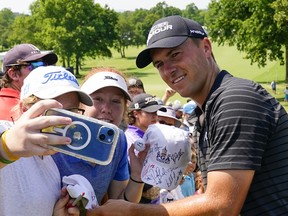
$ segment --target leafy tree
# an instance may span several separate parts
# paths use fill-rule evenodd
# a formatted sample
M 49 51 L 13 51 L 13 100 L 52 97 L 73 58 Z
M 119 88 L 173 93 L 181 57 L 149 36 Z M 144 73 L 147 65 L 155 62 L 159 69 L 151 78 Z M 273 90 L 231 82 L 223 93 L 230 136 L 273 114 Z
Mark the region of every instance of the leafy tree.
M 275 9 L 274 20 L 276 21 L 278 29 L 280 29 L 283 31 L 281 40 L 282 42 L 285 46 L 285 53 L 286 71 L 286 81 L 288 81 L 287 79 L 288 73 L 288 63 L 287 65 L 288 57 L 288 49 L 287 51 L 288 43 L 288 37 L 287 39 L 288 32 L 288 19 L 287 15 L 288 11 L 288 1 L 282 0 L 277 0 L 272 3 L 272 8 Z
M 0 40 L 1 50 L 2 50 L 6 49 L 10 47 L 10 44 L 8 39 L 12 29 L 11 27 L 14 21 L 16 16 L 10 9 L 5 8 L 1 10 L 0 11 L 0 30 L 1 34 L 0 35 Z
M 288 29 L 287 22 L 285 25 L 281 24 L 280 17 L 277 21 L 277 16 L 281 16 L 281 14 L 287 14 L 286 10 L 282 11 L 276 3 L 277 1 L 281 6 L 281 2 L 287 2 L 280 0 L 230 0 L 213 0 L 209 5 L 206 18 L 206 23 L 208 23 L 208 30 L 210 37 L 221 45 L 227 43 L 230 45 L 236 45 L 238 50 L 246 52 L 246 58 L 251 59 L 251 64 L 258 63 L 259 67 L 264 67 L 266 65 L 266 61 L 280 60 L 280 64 L 284 64 L 283 51 L 282 47 L 284 46 L 287 54 L 287 34 Z M 288 75 L 288 71 L 286 68 L 286 82 Z
M 149 33 L 150 29 L 154 22 L 161 18 L 162 17 L 173 15 L 181 15 L 182 13 L 180 9 L 175 7 L 169 6 L 164 2 L 158 2 L 155 7 L 153 7 L 149 10 L 144 10 L 142 9 L 138 10 L 137 9 L 133 15 L 134 19 L 133 19 L 135 24 L 136 22 L 134 33 L 134 39 L 135 39 L 133 44 L 138 46 L 141 45 L 146 44 L 147 37 Z
M 79 75 L 79 68 L 81 64 L 81 59 L 87 56 L 93 57 L 100 56 L 104 56 L 111 57 L 111 52 L 109 48 L 113 46 L 113 42 L 116 38 L 116 34 L 114 28 L 117 22 L 117 13 L 107 7 L 103 8 L 98 4 L 94 4 L 94 0 L 36 0 L 34 4 L 30 7 L 34 20 L 37 20 L 36 26 L 40 31 L 34 34 L 38 40 L 42 40 L 48 47 L 53 47 L 56 53 L 61 56 L 63 62 L 67 61 L 67 66 L 70 67 L 72 62 L 75 61 L 76 75 Z
M 168 6 L 166 2 L 159 2 L 159 4 L 158 2 L 154 8 L 153 6 L 150 10 L 150 13 L 158 15 L 160 17 L 164 17 L 174 15 L 182 15 L 182 13 L 180 9 L 172 6 Z
M 143 9 L 136 9 L 132 14 L 132 22 L 134 26 L 134 35 L 133 39 L 132 44 L 137 46 L 137 47 L 146 43 L 146 35 L 149 34 L 145 32 L 149 31 L 149 25 L 147 28 L 147 24 L 145 21 L 146 17 L 150 14 L 149 10 Z M 150 23 L 149 24 L 150 26 Z
M 42 42 L 35 39 L 35 32 L 37 32 L 37 30 L 35 26 L 35 22 L 31 16 L 22 14 L 18 16 L 17 16 L 11 26 L 11 30 L 8 38 L 9 44 L 14 45 L 14 44 L 27 43 L 37 44 L 37 47 L 44 49 L 45 49 Z
M 192 19 L 198 22 L 203 25 L 204 25 L 204 16 L 201 9 L 200 11 L 197 6 L 193 3 L 186 5 L 185 11 L 184 9 L 182 12 L 182 16 L 187 18 Z
M 118 22 L 116 26 L 117 38 L 117 39 L 114 44 L 114 45 L 116 49 L 120 54 L 122 58 L 125 58 L 125 49 L 127 49 L 129 45 L 132 45 L 132 41 L 134 36 L 134 25 L 132 22 L 131 17 L 132 12 L 128 11 L 122 13 L 121 14 L 120 12 Z

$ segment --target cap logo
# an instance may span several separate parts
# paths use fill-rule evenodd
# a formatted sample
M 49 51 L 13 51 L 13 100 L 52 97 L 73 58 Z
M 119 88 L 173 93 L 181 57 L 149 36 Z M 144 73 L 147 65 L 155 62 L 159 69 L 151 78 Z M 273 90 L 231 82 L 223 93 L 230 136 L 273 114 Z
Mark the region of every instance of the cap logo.
M 145 104 L 147 104 L 151 102 L 156 101 L 156 98 L 154 97 L 147 97 L 149 98 L 145 98 Z
M 204 36 L 205 34 L 205 33 L 199 30 L 190 30 L 190 34 L 199 34 Z
M 118 79 L 114 77 L 110 76 L 106 76 L 105 75 L 104 80 L 108 79 L 118 81 Z
M 28 45 L 32 50 L 31 49 L 31 54 L 37 54 L 41 52 L 37 47 L 31 44 L 28 44 Z
M 140 108 L 139 103 L 135 103 L 134 107 L 135 109 L 139 109 Z
M 157 34 L 168 30 L 172 30 L 173 28 L 173 26 L 172 25 L 168 25 L 170 24 L 166 21 L 161 23 L 160 23 L 152 27 L 149 33 L 147 41 L 147 45 L 148 45 L 150 40 L 153 36 Z
M 62 80 L 66 80 L 71 81 L 77 84 L 78 87 L 79 85 L 77 80 L 73 75 L 69 75 L 68 73 L 60 71 L 55 71 L 57 72 L 52 72 L 45 74 L 43 78 L 45 78 L 45 80 L 41 83 L 44 84 L 45 84 L 51 81 Z

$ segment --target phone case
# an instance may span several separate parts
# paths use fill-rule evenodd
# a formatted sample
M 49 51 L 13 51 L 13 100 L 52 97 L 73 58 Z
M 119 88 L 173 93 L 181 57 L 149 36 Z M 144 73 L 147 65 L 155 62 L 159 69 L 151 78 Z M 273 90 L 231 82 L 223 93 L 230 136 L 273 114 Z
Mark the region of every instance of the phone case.
M 70 137 L 72 140 L 71 144 L 67 145 L 60 145 L 54 146 L 49 144 L 48 147 L 54 150 L 85 160 L 102 165 L 106 165 L 110 163 L 113 157 L 114 153 L 117 143 L 119 135 L 119 128 L 112 124 L 89 117 L 88 117 L 75 113 L 63 109 L 53 108 L 47 110 L 44 115 L 50 116 L 52 115 L 70 117 L 72 120 L 72 124 L 68 125 L 64 125 L 54 126 L 48 128 L 42 129 L 42 133 L 47 133 L 60 135 Z

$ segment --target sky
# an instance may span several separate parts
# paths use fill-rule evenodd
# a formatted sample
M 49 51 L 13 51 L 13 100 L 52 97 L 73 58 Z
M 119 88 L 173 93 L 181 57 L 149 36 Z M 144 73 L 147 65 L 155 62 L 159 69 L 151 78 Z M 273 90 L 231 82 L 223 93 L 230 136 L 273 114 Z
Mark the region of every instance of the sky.
M 127 10 L 134 10 L 138 8 L 149 9 L 155 6 L 158 2 L 162 2 L 164 1 L 166 2 L 168 6 L 172 6 L 176 7 L 180 9 L 185 9 L 187 4 L 193 3 L 200 9 L 207 9 L 209 4 L 211 0 L 94 0 L 95 3 L 99 3 L 103 8 L 106 3 L 111 9 L 113 9 L 118 12 L 124 11 Z M 29 5 L 35 1 L 36 0 L 0 0 L 0 10 L 4 8 L 8 8 L 13 12 L 17 12 L 22 13 L 29 14 Z

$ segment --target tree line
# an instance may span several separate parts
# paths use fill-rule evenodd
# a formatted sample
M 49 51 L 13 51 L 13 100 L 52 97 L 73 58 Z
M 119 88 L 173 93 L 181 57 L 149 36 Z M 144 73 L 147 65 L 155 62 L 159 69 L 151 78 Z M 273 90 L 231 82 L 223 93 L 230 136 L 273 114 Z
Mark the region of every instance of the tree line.
M 133 11 L 116 12 L 107 6 L 102 7 L 92 0 L 35 0 L 30 6 L 31 15 L 17 14 L 8 9 L 1 9 L 0 14 L 0 45 L 2 50 L 6 50 L 19 43 L 32 43 L 42 49 L 54 50 L 60 58 L 64 66 L 69 67 L 73 65 L 78 76 L 82 61 L 87 57 L 112 57 L 111 49 L 115 48 L 125 59 L 125 50 L 130 46 L 143 46 L 146 42 L 146 38 L 153 23 L 161 17 L 172 15 L 179 15 L 196 20 L 206 28 L 211 39 L 219 45 L 233 45 L 246 54 L 246 58 L 250 59 L 251 64 L 257 63 L 259 67 L 264 67 L 267 61 L 279 60 L 281 64 L 285 64 L 288 58 L 288 34 L 288 0 L 211 0 L 207 10 L 200 10 L 194 3 L 188 4 L 184 10 L 168 5 L 164 1 L 157 4 L 150 9 L 137 9 Z M 288 68 L 286 63 L 286 81 L 288 76 Z
M 115 48 L 124 59 L 126 49 L 130 46 L 140 46 L 146 44 L 146 37 L 152 24 L 158 19 L 163 16 L 174 15 L 182 15 L 189 14 L 190 16 L 197 17 L 197 21 L 204 22 L 204 16 L 203 11 L 199 10 L 193 3 L 187 6 L 185 10 L 181 10 L 175 7 L 169 6 L 164 2 L 159 3 L 150 9 L 137 9 L 133 11 L 116 12 L 107 6 L 103 7 L 91 0 L 37 0 L 29 6 L 31 15 L 21 14 L 16 14 L 7 8 L 0 11 L 0 41 L 2 50 L 6 50 L 19 43 L 31 43 L 42 49 L 55 51 L 65 67 L 75 66 L 75 75 L 79 75 L 79 69 L 81 62 L 86 57 L 112 57 L 111 48 Z

